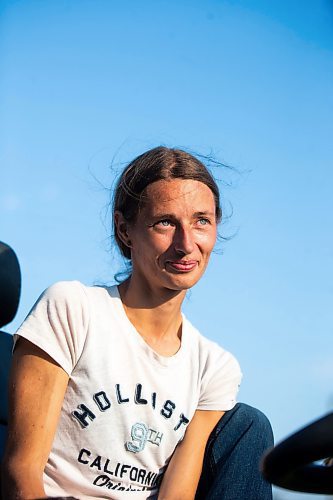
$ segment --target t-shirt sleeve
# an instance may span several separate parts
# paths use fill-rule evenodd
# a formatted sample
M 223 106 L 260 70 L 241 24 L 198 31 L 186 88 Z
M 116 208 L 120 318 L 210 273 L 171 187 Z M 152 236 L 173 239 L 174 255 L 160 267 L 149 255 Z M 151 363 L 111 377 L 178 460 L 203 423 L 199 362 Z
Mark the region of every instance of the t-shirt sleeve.
M 14 335 L 14 344 L 22 336 L 43 350 L 52 358 L 69 374 L 70 376 L 81 355 L 86 338 L 89 320 L 89 308 L 87 296 L 81 283 L 74 281 L 70 282 L 58 282 L 50 287 L 42 294 L 21 326 Z
M 237 401 L 237 395 L 242 377 L 241 369 L 237 360 L 232 354 L 224 350 L 215 343 L 211 343 L 210 353 L 207 356 L 201 380 L 201 390 L 197 409 L 202 410 L 213 410 L 226 411 L 232 409 L 235 405 Z

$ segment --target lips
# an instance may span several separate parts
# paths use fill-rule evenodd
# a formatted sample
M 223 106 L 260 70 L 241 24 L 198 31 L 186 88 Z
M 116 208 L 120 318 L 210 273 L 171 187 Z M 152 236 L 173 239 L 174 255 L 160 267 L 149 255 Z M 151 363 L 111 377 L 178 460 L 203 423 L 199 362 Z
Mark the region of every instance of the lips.
M 197 261 L 195 260 L 176 260 L 172 261 L 168 261 L 167 263 L 169 267 L 178 272 L 189 272 L 193 270 L 197 265 Z

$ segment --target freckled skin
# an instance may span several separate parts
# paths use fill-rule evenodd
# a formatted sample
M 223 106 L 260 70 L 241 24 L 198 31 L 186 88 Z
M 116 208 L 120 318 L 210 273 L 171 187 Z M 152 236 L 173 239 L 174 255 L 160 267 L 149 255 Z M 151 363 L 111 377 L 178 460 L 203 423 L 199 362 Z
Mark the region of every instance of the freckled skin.
M 133 267 L 132 280 L 140 285 L 141 289 L 155 290 L 160 292 L 164 289 L 183 292 L 195 285 L 205 271 L 212 251 L 216 242 L 217 224 L 215 213 L 215 201 L 212 191 L 204 184 L 198 181 L 181 179 L 173 179 L 156 181 L 148 186 L 145 193 L 145 204 L 141 209 L 134 224 L 128 226 L 128 235 L 130 243 Z

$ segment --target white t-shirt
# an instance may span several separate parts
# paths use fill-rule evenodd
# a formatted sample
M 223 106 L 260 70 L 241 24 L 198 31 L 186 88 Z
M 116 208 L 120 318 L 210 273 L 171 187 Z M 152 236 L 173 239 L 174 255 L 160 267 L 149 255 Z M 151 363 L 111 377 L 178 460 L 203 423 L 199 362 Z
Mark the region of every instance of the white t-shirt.
M 147 499 L 156 494 L 166 466 L 178 442 L 183 438 L 187 425 L 197 409 L 227 411 L 235 405 L 241 374 L 238 363 L 232 355 L 204 337 L 183 317 L 181 347 L 174 356 L 164 357 L 153 351 L 136 330 L 125 313 L 117 287 L 88 287 L 75 281 L 57 283 L 46 290 L 16 334 L 29 340 L 49 354 L 70 376 L 56 433 L 44 474 L 45 491 L 48 496 L 72 495 L 80 499 L 101 498 L 122 499 L 126 498 Z

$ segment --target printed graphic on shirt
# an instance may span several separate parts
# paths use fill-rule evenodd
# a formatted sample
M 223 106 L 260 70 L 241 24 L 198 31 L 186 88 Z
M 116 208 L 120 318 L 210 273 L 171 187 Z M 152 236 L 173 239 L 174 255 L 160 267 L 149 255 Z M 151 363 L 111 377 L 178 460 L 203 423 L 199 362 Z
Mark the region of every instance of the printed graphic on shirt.
M 104 412 L 111 408 L 111 396 L 106 391 L 102 390 L 93 394 L 91 399 L 95 405 L 93 406 L 89 403 L 81 403 L 77 405 L 77 409 L 72 411 L 72 415 L 83 429 L 88 427 L 98 414 L 97 410 Z M 156 405 L 157 393 L 152 391 L 151 395 L 151 399 L 148 404 L 148 400 L 142 397 L 142 384 L 137 384 L 134 393 L 134 402 L 138 405 L 150 405 L 153 410 L 159 412 L 161 416 L 169 420 L 172 416 L 175 417 L 176 413 L 176 405 L 172 400 L 168 399 L 159 407 Z M 182 425 L 186 425 L 189 423 L 189 419 L 181 412 L 178 414 L 176 423 L 173 428 L 176 432 Z M 130 403 L 130 397 L 122 398 L 120 391 L 120 384 L 116 384 L 115 388 L 117 403 L 118 405 Z
M 113 490 L 124 491 L 148 491 L 158 487 L 162 479 L 163 474 L 159 474 L 148 470 L 145 468 L 141 468 L 128 464 L 117 462 L 112 462 L 112 460 L 95 454 L 88 449 L 82 448 L 79 452 L 77 460 L 81 464 L 83 464 L 98 473 L 93 482 L 94 486 L 102 487 Z M 134 483 L 138 483 L 134 485 L 130 483 Z
M 190 420 L 178 408 L 176 403 L 171 399 L 161 399 L 156 391 L 150 392 L 144 388 L 142 384 L 138 383 L 134 386 L 132 393 L 126 393 L 121 384 L 117 383 L 110 389 L 106 390 L 102 389 L 92 394 L 90 398 L 78 404 L 71 414 L 81 430 L 85 432 L 90 427 L 91 423 L 96 421 L 100 415 L 106 412 L 116 412 L 121 408 L 126 411 L 127 407 L 135 419 L 135 406 L 141 405 L 149 410 L 144 421 L 133 421 L 127 431 L 127 436 L 123 445 L 128 454 L 128 463 L 123 463 L 115 456 L 108 458 L 94 453 L 87 448 L 83 448 L 79 451 L 77 461 L 89 468 L 89 470 L 95 473 L 91 481 L 93 485 L 113 490 L 132 491 L 140 491 L 156 489 L 162 479 L 162 474 L 158 471 L 148 470 L 141 465 L 146 460 L 140 460 L 131 464 L 131 457 L 137 456 L 149 450 L 162 445 L 167 425 L 175 434 L 175 442 L 182 438 L 182 432 Z M 154 418 L 154 425 L 149 424 L 149 412 L 158 416 L 161 420 Z
M 158 446 L 159 446 L 161 442 L 163 437 L 163 433 L 157 431 L 149 428 L 147 425 L 141 422 L 133 424 L 131 431 L 131 435 L 132 441 L 127 441 L 125 444 L 125 448 L 129 451 L 136 453 L 140 452 L 144 449 L 147 442 L 149 442 Z

